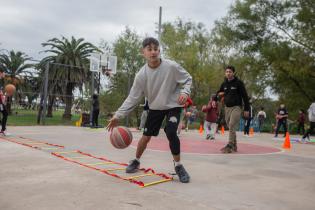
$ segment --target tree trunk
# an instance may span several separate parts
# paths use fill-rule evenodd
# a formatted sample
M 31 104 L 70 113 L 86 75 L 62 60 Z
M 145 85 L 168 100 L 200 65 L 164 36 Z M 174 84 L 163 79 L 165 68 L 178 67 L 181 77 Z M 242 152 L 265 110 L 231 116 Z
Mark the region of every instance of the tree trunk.
M 53 117 L 53 113 L 52 115 L 53 111 L 53 107 L 55 100 L 55 96 L 53 96 L 49 95 L 48 106 L 47 113 L 47 117 L 53 118 L 51 117 Z
M 38 108 L 37 123 L 38 124 L 42 123 L 41 122 L 41 117 L 43 109 L 43 95 L 41 95 L 41 98 L 40 103 Z
M 65 111 L 63 115 L 63 119 L 67 120 L 71 120 L 71 115 L 72 99 L 72 92 L 73 88 L 72 87 L 72 83 L 68 83 L 66 89 L 65 106 L 66 104 L 65 108 Z

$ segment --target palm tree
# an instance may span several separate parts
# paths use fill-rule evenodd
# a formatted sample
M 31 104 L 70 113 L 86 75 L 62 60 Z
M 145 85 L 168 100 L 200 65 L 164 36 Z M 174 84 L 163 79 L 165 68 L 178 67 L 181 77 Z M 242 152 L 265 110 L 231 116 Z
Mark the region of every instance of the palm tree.
M 21 85 L 23 85 L 24 79 L 27 76 L 32 76 L 32 72 L 33 71 L 29 70 L 35 66 L 32 64 L 27 64 L 26 62 L 32 59 L 29 57 L 24 53 L 19 51 L 16 52 L 12 50 L 6 54 L 0 54 L 0 68 L 6 73 L 6 77 L 4 78 L 3 85 L 10 84 L 11 84 L 15 85 L 17 90 L 18 90 Z M 12 99 L 13 98 L 9 97 L 7 105 L 8 112 L 10 115 L 11 111 L 11 103 Z
M 79 88 L 82 92 L 82 84 L 89 78 L 88 57 L 92 52 L 99 51 L 97 47 L 92 44 L 88 42 L 85 42 L 83 38 L 76 39 L 72 36 L 70 40 L 62 36 L 62 39 L 55 38 L 51 39 L 44 43 L 42 43 L 42 47 L 50 47 L 50 49 L 44 51 L 52 54 L 52 55 L 45 57 L 42 61 L 43 64 L 49 62 L 53 65 L 49 65 L 54 69 L 52 73 L 49 78 L 55 81 L 55 85 L 58 85 L 62 87 L 65 96 L 64 96 L 66 107 L 62 118 L 69 120 L 71 119 L 71 112 L 73 93 L 74 88 Z M 67 65 L 68 66 L 63 66 L 59 64 Z

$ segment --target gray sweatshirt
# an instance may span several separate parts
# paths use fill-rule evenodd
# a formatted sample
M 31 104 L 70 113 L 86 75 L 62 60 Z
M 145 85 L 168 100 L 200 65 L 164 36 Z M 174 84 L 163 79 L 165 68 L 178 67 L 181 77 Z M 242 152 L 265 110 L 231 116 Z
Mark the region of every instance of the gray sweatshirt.
M 147 97 L 150 109 L 155 110 L 165 110 L 170 109 L 176 107 L 181 107 L 184 105 L 179 105 L 177 101 L 180 93 L 190 94 L 190 89 L 192 82 L 192 78 L 188 72 L 178 64 L 176 62 L 166 59 L 162 59 L 160 66 L 154 69 L 150 68 L 146 63 L 136 75 L 133 85 L 127 98 L 121 106 L 117 111 L 114 116 L 119 119 L 124 117 L 128 115 L 137 105 L 143 96 Z

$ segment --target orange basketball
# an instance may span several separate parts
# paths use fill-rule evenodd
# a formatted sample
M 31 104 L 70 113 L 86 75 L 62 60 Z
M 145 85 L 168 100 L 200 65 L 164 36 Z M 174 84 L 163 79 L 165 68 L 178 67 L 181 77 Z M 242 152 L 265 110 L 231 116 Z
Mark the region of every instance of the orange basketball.
M 113 129 L 110 135 L 110 141 L 113 146 L 118 149 L 123 149 L 127 147 L 131 144 L 132 140 L 132 134 L 130 130 L 126 127 L 122 126 L 118 126 Z
M 5 92 L 6 92 L 8 96 L 12 96 L 14 93 L 16 89 L 16 88 L 13 84 L 9 84 L 5 86 Z

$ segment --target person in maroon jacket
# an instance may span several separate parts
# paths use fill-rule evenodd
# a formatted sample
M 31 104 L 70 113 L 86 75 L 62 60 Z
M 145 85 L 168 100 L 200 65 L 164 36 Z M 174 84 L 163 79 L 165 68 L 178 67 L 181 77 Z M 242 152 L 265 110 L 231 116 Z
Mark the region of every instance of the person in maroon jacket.
M 204 112 L 206 113 L 206 117 L 204 122 L 204 126 L 206 135 L 206 139 L 214 140 L 215 139 L 215 135 L 217 128 L 218 109 L 218 104 L 216 100 L 216 95 L 213 95 L 209 101 L 208 105 L 206 105 L 202 107 L 202 112 Z
M 305 131 L 305 126 L 304 128 L 305 120 L 305 113 L 303 109 L 300 109 L 299 112 L 299 114 L 297 122 L 298 122 L 297 133 L 301 135 L 304 135 Z M 299 132 L 302 131 L 302 134 Z

